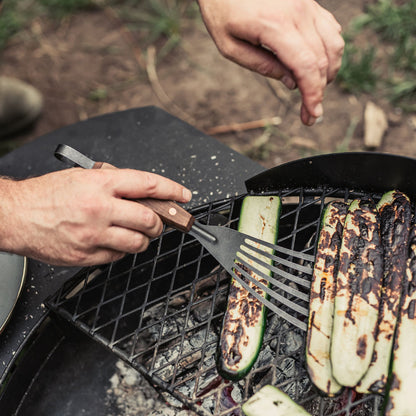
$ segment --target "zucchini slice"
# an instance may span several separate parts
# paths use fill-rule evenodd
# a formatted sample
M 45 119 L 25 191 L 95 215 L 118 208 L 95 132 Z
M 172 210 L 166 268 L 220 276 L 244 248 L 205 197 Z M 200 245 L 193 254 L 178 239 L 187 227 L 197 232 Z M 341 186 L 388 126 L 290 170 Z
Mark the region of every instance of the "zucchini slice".
M 389 392 L 387 396 L 387 402 L 385 416 L 414 416 L 416 411 L 416 355 L 415 351 L 416 341 L 416 228 L 412 227 L 410 234 L 410 254 L 407 262 L 406 275 L 406 279 L 404 287 L 402 305 L 398 324 L 396 330 L 396 338 L 394 343 L 392 373 Z
M 344 202 L 332 201 L 325 207 L 322 217 L 317 251 L 311 285 L 306 350 L 306 362 L 309 375 L 314 385 L 323 392 L 330 396 L 337 394 L 343 387 L 332 377 L 332 368 L 330 360 L 331 332 L 332 333 L 336 278 L 338 268 L 342 234 L 348 207 Z
M 408 256 L 408 240 L 412 214 L 409 198 L 401 192 L 394 190 L 383 195 L 377 206 L 381 219 L 381 234 L 384 253 L 384 273 L 376 341 L 372 361 L 367 372 L 356 388 L 359 393 L 382 393 L 385 388 L 388 376 L 392 349 L 394 340 L 394 333 L 399 312 L 400 297 L 405 276 L 406 264 Z
M 338 383 L 344 386 L 354 387 L 366 372 L 371 362 L 374 346 L 380 299 L 381 283 L 383 272 L 383 253 L 381 243 L 379 214 L 373 201 L 369 199 L 357 200 L 352 201 L 348 211 L 344 227 L 340 255 L 340 262 L 337 277 L 333 329 L 331 339 L 331 350 L 330 354 L 333 374 Z
M 266 307 L 245 289 L 234 279 L 232 278 L 218 347 L 217 360 L 217 370 L 223 378 L 231 380 L 238 380 L 244 377 L 250 370 L 257 358 L 262 344 L 263 338 L 266 314 Z M 244 233 L 271 243 L 276 243 L 278 231 L 278 224 L 281 208 L 281 199 L 277 196 L 246 196 L 242 204 L 238 230 Z M 269 282 L 252 272 L 252 276 L 267 286 Z M 263 296 L 268 295 L 250 282 L 246 282 Z M 260 271 L 270 275 L 271 271 L 262 266 L 255 265 Z M 271 260 L 261 256 L 256 257 L 263 261 L 270 264 Z M 252 264 L 251 259 L 245 258 L 248 264 Z
M 277 388 L 271 385 L 265 385 L 247 401 L 243 404 L 242 409 L 246 416 L 311 416 L 306 410 L 296 403 L 286 394 Z

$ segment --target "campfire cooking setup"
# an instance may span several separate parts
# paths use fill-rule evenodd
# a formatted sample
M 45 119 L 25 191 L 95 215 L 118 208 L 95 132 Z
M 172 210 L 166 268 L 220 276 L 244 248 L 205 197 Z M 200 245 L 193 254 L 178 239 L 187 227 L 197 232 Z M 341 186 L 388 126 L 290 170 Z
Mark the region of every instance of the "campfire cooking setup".
M 115 165 L 153 171 L 183 183 L 194 191 L 193 202 L 186 208 L 205 231 L 212 225 L 224 230 L 238 230 L 268 243 L 266 253 L 249 252 L 237 259 L 226 252 L 232 263 L 223 267 L 222 257 L 187 228 L 179 230 L 168 225 L 160 237 L 152 241 L 146 252 L 127 256 L 120 261 L 98 267 L 80 268 L 53 268 L 30 260 L 23 290 L 10 321 L 0 336 L 1 380 L 0 407 L 2 414 L 24 415 L 30 404 L 45 398 L 51 415 L 77 414 L 66 412 L 77 401 L 86 414 L 104 414 L 99 401 L 116 359 L 137 370 L 176 409 L 189 409 L 200 415 L 243 415 L 242 405 L 262 389 L 268 408 L 287 398 L 305 409 L 292 414 L 375 416 L 384 413 L 384 387 L 372 385 L 369 392 L 349 375 L 351 352 L 335 343 L 356 337 L 358 367 L 362 369 L 364 360 L 374 360 L 372 338 L 383 319 L 371 312 L 379 309 L 386 289 L 376 275 L 377 263 L 383 271 L 383 254 L 370 236 L 382 233 L 361 222 L 350 246 L 334 232 L 328 247 L 334 249 L 338 237 L 340 259 L 336 269 L 347 274 L 346 257 L 366 253 L 369 257 L 353 272 L 367 281 L 361 286 L 338 283 L 342 290 L 359 292 L 367 303 L 359 308 L 344 307 L 343 293 L 334 292 L 334 331 L 336 340 L 312 341 L 312 329 L 329 332 L 323 321 L 332 311 L 316 305 L 332 290 L 329 259 L 321 269 L 320 281 L 315 283 L 314 267 L 324 243 L 323 230 L 331 229 L 330 208 L 338 212 L 346 207 L 342 221 L 346 230 L 355 223 L 352 200 L 363 213 L 370 204 L 381 204 L 397 190 L 408 197 L 409 230 L 414 212 L 416 159 L 377 153 L 343 153 L 317 156 L 294 161 L 266 171 L 256 164 L 159 109 L 148 107 L 95 118 L 54 132 L 0 159 L 3 174 L 23 177 L 64 168 L 53 156 L 54 149 L 63 142 L 93 159 Z M 320 345 L 332 342 L 332 370 L 346 375 L 343 386 L 338 386 L 331 373 L 312 370 L 311 357 L 322 366 L 329 361 L 328 354 L 320 356 Z M 362 328 L 355 333 L 341 318 L 345 316 Z M 36 146 L 36 153 L 51 156 L 45 161 L 30 161 Z M 77 357 L 69 351 L 78 341 L 83 350 Z M 254 219 L 261 214 L 264 229 L 259 230 Z M 245 285 L 258 296 L 244 295 Z M 253 284 L 253 272 L 263 285 Z M 257 415 L 253 409 L 245 407 L 246 414 Z M 401 371 L 398 359 L 396 371 Z

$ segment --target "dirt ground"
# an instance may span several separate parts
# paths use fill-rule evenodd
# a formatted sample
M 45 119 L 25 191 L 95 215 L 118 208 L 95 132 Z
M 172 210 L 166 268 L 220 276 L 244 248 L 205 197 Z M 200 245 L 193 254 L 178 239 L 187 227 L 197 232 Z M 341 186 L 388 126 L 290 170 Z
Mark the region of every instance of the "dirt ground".
M 44 95 L 45 107 L 41 118 L 33 129 L 20 136 L 18 142 L 23 143 L 63 126 L 100 114 L 149 105 L 156 105 L 181 118 L 236 150 L 257 159 L 266 168 L 308 155 L 344 151 L 365 150 L 363 139 L 363 116 L 366 103 L 371 100 L 384 109 L 389 119 L 389 126 L 378 151 L 416 157 L 416 115 L 401 114 L 377 96 L 354 96 L 343 93 L 335 84 L 328 87 L 324 104 L 325 112 L 323 120 L 312 128 L 303 126 L 298 116 L 300 105 L 299 93 L 286 90 L 279 82 L 272 82 L 232 63 L 221 57 L 202 23 L 193 21 L 185 25 L 180 47 L 163 59 L 152 58 L 152 50 L 142 49 L 136 38 L 110 10 L 80 12 L 60 22 L 37 18 L 26 31 L 13 38 L 2 54 L 1 73 L 25 80 L 37 87 Z M 332 12 L 345 28 L 354 16 L 362 13 L 365 0 L 353 0 L 346 2 L 339 0 L 325 0 L 322 4 Z M 256 129 L 224 133 L 213 133 L 211 129 L 218 126 L 249 122 L 277 117 L 281 120 L 273 129 Z

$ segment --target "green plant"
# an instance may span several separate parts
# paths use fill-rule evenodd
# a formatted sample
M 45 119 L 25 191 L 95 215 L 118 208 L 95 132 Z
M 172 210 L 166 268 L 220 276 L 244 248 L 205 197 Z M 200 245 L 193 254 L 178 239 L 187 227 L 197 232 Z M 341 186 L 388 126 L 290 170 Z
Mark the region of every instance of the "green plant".
M 388 96 L 391 102 L 395 105 L 400 105 L 400 107 L 406 111 L 412 112 L 416 111 L 416 79 L 407 79 L 405 80 L 392 80 L 390 85 L 389 92 Z
M 407 110 L 414 110 L 416 91 L 415 83 L 416 73 L 416 0 L 378 0 L 377 2 L 368 6 L 366 13 L 354 19 L 345 37 L 346 45 L 343 61 L 337 80 L 339 85 L 347 91 L 357 94 L 363 92 L 370 93 L 374 92 L 376 88 L 395 105 Z M 360 34 L 365 30 L 366 40 Z M 377 51 L 377 62 L 375 62 L 375 51 Z
M 103 87 L 92 90 L 88 95 L 88 98 L 92 101 L 98 101 L 96 102 L 106 99 L 108 96 L 108 92 L 107 88 Z
M 163 42 L 163 46 L 159 54 L 162 55 L 166 54 L 177 46 L 181 40 L 181 33 L 184 21 L 189 18 L 193 18 L 196 14 L 195 3 L 188 0 L 148 0 L 144 2 L 136 0 L 130 0 L 120 6 L 120 14 L 123 20 L 129 23 L 129 28 L 133 31 L 137 30 L 147 46 L 156 42 Z
M 10 0 L 4 3 L 2 11 L 0 13 L 0 49 L 4 48 L 8 40 L 20 30 L 30 18 L 31 16 L 28 5 L 28 1 Z
M 374 68 L 374 48 L 363 49 L 357 48 L 353 43 L 349 43 L 347 39 L 341 67 L 337 76 L 337 82 L 346 92 L 357 93 L 364 92 L 369 93 L 373 92 L 377 85 L 377 80 L 378 76 L 377 72 Z
M 368 18 L 367 24 L 372 28 L 380 35 L 382 40 L 391 43 L 395 45 L 394 52 L 391 57 L 392 61 L 397 68 L 416 70 L 416 26 L 415 22 L 416 16 L 416 0 L 405 1 L 399 4 L 391 0 L 379 0 L 376 4 L 369 6 L 367 14 Z

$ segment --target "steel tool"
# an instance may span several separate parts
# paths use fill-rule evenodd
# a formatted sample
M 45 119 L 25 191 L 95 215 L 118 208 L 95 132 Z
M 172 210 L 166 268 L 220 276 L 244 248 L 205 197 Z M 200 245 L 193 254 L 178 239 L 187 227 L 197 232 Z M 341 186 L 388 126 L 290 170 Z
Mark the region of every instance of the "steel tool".
M 311 265 L 314 260 L 314 256 L 269 243 L 242 233 L 230 228 L 222 226 L 207 225 L 196 221 L 195 217 L 174 202 L 148 198 L 136 201 L 149 207 L 158 214 L 165 224 L 188 234 L 197 239 L 233 278 L 253 296 L 274 312 L 305 331 L 309 309 L 300 304 L 297 300 L 308 301 L 309 295 L 286 283 L 286 281 L 293 282 L 309 288 L 313 270 Z M 102 162 L 96 162 L 69 146 L 62 144 L 56 148 L 55 156 L 62 161 L 87 169 L 98 169 L 104 166 Z M 252 274 L 254 274 L 282 290 L 288 296 L 283 296 L 257 280 Z M 306 318 L 302 321 L 281 308 L 278 304 L 283 305 L 297 312 L 296 315 Z M 270 295 L 270 300 L 258 293 L 253 285 Z M 284 283 L 278 280 L 279 276 L 285 279 Z M 263 259 L 272 260 L 272 265 Z M 272 271 L 271 277 L 265 271 Z M 114 166 L 105 164 L 109 167 Z

